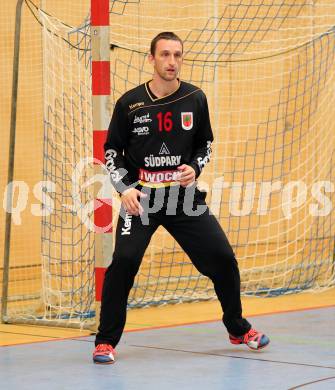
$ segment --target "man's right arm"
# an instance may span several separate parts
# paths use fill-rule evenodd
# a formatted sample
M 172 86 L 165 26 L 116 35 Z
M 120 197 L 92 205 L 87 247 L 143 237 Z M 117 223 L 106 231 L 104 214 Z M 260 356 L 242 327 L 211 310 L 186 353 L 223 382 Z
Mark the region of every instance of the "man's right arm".
M 121 195 L 121 201 L 126 211 L 132 215 L 140 215 L 143 211 L 141 204 L 140 206 L 139 198 L 147 196 L 133 187 L 127 171 L 124 155 L 124 151 L 127 145 L 129 133 L 128 128 L 128 120 L 127 115 L 120 102 L 121 101 L 117 101 L 109 127 L 106 142 L 104 146 L 105 150 L 105 164 L 110 176 L 113 186 Z
M 120 101 L 118 100 L 115 106 L 109 127 L 106 141 L 104 146 L 105 152 L 105 164 L 110 176 L 111 181 L 115 189 L 120 193 L 124 192 L 132 184 L 127 171 L 126 166 L 125 159 L 123 154 L 128 142 L 128 120 L 127 115 Z

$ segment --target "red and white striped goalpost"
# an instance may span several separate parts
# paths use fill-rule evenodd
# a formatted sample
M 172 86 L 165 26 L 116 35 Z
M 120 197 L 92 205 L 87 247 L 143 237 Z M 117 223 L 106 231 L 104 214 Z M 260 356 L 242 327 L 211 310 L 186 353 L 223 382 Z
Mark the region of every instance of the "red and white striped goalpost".
M 94 174 L 101 174 L 103 169 L 100 162 L 104 163 L 104 144 L 110 119 L 110 114 L 108 109 L 111 89 L 110 80 L 110 53 L 109 30 L 109 0 L 91 0 L 91 34 L 92 56 L 92 76 L 93 142 Z M 95 184 L 94 227 L 95 225 L 95 274 L 96 308 L 96 321 L 98 324 L 100 313 L 100 309 L 101 295 L 103 280 L 106 268 L 111 261 L 112 249 L 112 199 L 99 199 L 97 195 L 101 185 Z

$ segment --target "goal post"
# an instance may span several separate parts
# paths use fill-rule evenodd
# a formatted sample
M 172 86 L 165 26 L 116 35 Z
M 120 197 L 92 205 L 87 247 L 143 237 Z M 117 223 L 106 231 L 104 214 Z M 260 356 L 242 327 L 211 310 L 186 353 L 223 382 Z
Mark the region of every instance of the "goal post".
M 212 158 L 199 180 L 199 185 L 208 190 L 207 201 L 228 236 L 239 262 L 243 295 L 273 296 L 303 291 L 320 291 L 334 286 L 335 210 L 335 124 L 333 120 L 335 103 L 335 8 L 333 1 L 257 0 L 221 2 L 188 0 L 180 2 L 145 0 L 72 0 L 23 0 L 22 16 L 17 114 L 13 180 L 13 209 L 8 261 L 2 271 L 2 302 L 3 317 L 9 322 L 24 322 L 89 328 L 94 323 L 98 309 L 104 270 L 112 260 L 114 230 L 112 224 L 118 213 L 110 198 L 112 190 L 108 176 L 100 162 L 104 159 L 102 147 L 114 105 L 124 92 L 150 79 L 153 71 L 146 58 L 151 39 L 160 31 L 173 31 L 183 39 L 185 51 L 181 79 L 202 87 L 208 99 L 214 138 Z M 165 230 L 159 227 L 146 252 L 130 296 L 129 307 L 134 307 L 210 299 L 215 299 L 213 286 L 209 279 L 199 274 L 183 251 Z M 12 87 L 10 75 L 13 64 L 14 45 L 3 48 L 4 58 L 0 80 L 6 91 Z M 4 96 L 0 118 L 9 130 L 10 107 Z M 13 25 L 0 15 L 7 39 L 2 42 L 14 42 Z M 6 5 L 8 14 L 14 14 L 13 6 Z M 5 227 L 5 217 L 0 215 L 0 223 Z M 2 242 L 6 242 L 4 234 L 0 232 Z M 1 190 L 7 185 L 1 181 Z
M 23 0 L 18 0 L 16 5 L 15 22 L 14 47 L 12 77 L 11 111 L 10 122 L 9 150 L 8 155 L 7 189 L 5 203 L 6 201 L 5 216 L 5 229 L 3 249 L 3 272 L 1 304 L 1 322 L 7 322 L 7 305 L 8 299 L 9 277 L 10 245 L 11 239 L 11 223 L 12 217 L 11 213 L 12 209 L 13 189 L 12 184 L 14 173 L 15 138 L 17 106 L 18 84 L 19 54 L 21 27 L 21 17 Z
M 110 70 L 109 15 L 109 0 L 91 0 L 91 31 L 92 53 L 92 70 L 93 128 L 93 156 L 95 167 L 94 171 L 96 175 L 103 174 L 105 170 L 101 167 L 104 163 L 104 143 L 106 139 L 110 116 L 109 103 L 111 87 L 110 82 Z M 99 197 L 100 184 L 96 182 L 95 187 L 94 218 L 95 240 L 95 301 L 96 299 L 95 312 L 96 321 L 97 323 L 100 315 L 100 307 L 102 288 L 105 271 L 112 259 L 113 246 L 112 241 L 113 224 L 112 195 L 107 192 L 103 198 Z

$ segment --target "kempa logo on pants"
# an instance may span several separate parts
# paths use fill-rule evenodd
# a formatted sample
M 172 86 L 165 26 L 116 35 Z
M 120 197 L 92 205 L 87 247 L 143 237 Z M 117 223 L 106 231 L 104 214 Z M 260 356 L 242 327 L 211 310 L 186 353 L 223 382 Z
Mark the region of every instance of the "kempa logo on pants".
M 130 231 L 131 229 L 132 215 L 126 213 L 124 220 L 124 224 L 122 228 L 121 235 L 130 235 L 131 233 Z

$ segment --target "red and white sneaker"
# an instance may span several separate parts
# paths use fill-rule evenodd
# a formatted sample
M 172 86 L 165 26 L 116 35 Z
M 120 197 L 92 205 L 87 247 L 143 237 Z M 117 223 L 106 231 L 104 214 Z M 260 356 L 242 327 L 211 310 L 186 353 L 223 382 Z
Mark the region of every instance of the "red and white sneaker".
M 93 353 L 93 359 L 94 363 L 101 364 L 113 364 L 115 361 L 115 351 L 113 347 L 109 344 L 98 344 L 95 348 L 94 352 Z
M 267 346 L 269 344 L 270 340 L 265 334 L 259 332 L 254 329 L 251 328 L 248 332 L 241 336 L 234 336 L 230 334 L 229 335 L 230 342 L 233 344 L 245 344 L 250 348 L 254 350 L 258 350 L 263 348 Z

